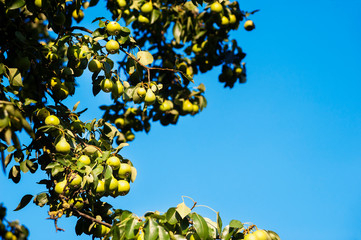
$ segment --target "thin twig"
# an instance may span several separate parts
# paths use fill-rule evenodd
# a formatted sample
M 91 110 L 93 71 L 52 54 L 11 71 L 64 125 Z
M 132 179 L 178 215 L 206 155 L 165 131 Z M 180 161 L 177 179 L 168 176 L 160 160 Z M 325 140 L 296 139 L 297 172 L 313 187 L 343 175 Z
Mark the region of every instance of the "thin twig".
M 103 225 L 110 228 L 113 226 L 110 224 L 99 220 L 84 213 L 74 208 L 72 210 L 76 212 L 79 215 L 88 219 L 92 221 Z
M 94 32 L 84 27 L 76 26 L 74 26 L 70 28 L 71 31 L 76 30 L 81 30 L 87 32 L 91 34 Z

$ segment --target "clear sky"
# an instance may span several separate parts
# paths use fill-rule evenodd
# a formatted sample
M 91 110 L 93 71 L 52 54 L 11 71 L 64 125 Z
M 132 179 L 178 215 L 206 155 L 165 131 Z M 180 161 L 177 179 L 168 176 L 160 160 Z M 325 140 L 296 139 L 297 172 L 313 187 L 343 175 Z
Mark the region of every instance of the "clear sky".
M 248 83 L 236 86 L 232 90 L 224 89 L 217 79 L 220 69 L 195 78 L 197 83 L 205 82 L 208 107 L 195 117 L 183 117 L 176 126 L 164 127 L 155 122 L 149 134 L 141 133 L 136 136 L 136 140 L 121 152 L 126 157 L 130 158 L 138 169 L 138 177 L 127 196 L 111 201 L 115 207 L 128 209 L 139 215 L 155 210 L 164 211 L 182 201 L 181 195 L 190 196 L 200 204 L 207 205 L 220 212 L 224 225 L 232 219 L 255 223 L 258 227 L 276 231 L 283 240 L 325 239 L 332 240 L 361 240 L 361 234 L 361 93 L 361 80 L 359 72 L 361 68 L 361 1 L 355 0 L 338 1 L 332 0 L 324 1 L 255 0 L 238 2 L 246 10 L 262 9 L 250 18 L 256 23 L 256 29 L 250 33 L 240 29 L 233 34 L 246 53 Z M 35 194 L 44 190 L 32 182 L 42 178 L 25 174 L 18 185 L 11 183 L 4 174 L 0 174 L 0 199 L 8 208 L 8 219 L 18 219 L 31 229 L 30 240 L 53 239 L 92 239 L 86 235 L 76 238 L 73 226 L 75 218 L 61 219 L 59 225 L 67 230 L 63 233 L 56 233 L 52 222 L 46 219 L 47 209 L 31 205 L 18 212 L 12 212 L 24 194 L 29 193 Z M 86 100 L 91 91 L 89 74 L 78 80 Z M 85 108 L 89 102 L 110 103 L 110 97 L 105 94 L 101 94 L 87 102 L 83 100 L 78 108 Z M 198 207 L 197 211 L 214 220 L 216 215 L 206 208 Z M 83 120 L 99 117 L 99 112 L 94 108 L 84 115 Z M 101 8 L 96 8 L 88 19 L 95 18 Z M 185 200 L 190 206 L 192 201 Z

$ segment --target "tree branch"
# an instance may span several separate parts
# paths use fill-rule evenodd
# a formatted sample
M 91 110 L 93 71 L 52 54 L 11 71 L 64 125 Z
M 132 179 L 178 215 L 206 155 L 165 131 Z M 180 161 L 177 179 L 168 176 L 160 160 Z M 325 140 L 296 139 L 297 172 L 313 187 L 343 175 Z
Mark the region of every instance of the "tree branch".
M 78 210 L 74 208 L 71 209 L 79 215 L 92 221 L 103 225 L 110 228 L 112 227 L 112 225 L 108 223 L 101 221 L 97 219 L 82 212 L 81 212 Z

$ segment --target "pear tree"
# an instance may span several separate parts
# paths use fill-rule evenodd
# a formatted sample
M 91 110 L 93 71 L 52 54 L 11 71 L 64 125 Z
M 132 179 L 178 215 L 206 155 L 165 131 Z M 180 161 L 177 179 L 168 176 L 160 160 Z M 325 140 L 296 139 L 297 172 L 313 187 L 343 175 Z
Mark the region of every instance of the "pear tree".
M 163 125 L 176 124 L 181 117 L 200 114 L 207 105 L 205 94 L 205 85 L 197 82 L 196 75 L 210 71 L 218 65 L 223 69 L 218 79 L 226 87 L 232 88 L 237 82 L 244 83 L 246 79 L 245 54 L 235 39 L 230 39 L 230 31 L 251 31 L 256 27 L 250 18 L 258 10 L 249 12 L 242 10 L 238 1 L 220 0 L 165 1 L 155 0 L 107 0 L 104 11 L 110 11 L 111 19 L 95 15 L 93 22 L 98 26 L 93 29 L 86 28 L 82 23 L 88 8 L 98 7 L 98 0 L 0 0 L 0 97 L 0 147 L 2 168 L 6 171 L 13 182 L 19 183 L 23 174 L 45 172 L 48 177 L 38 182 L 44 186 L 44 192 L 24 195 L 16 210 L 20 210 L 31 202 L 47 210 L 50 219 L 54 220 L 56 230 L 62 230 L 57 223 L 59 218 L 70 217 L 78 219 L 74 228 L 77 235 L 83 234 L 102 239 L 239 239 L 276 240 L 280 239 L 276 233 L 234 220 L 224 225 L 218 212 L 214 221 L 201 216 L 193 210 L 196 204 L 187 207 L 183 202 L 162 214 L 157 211 L 149 212 L 140 217 L 127 210 L 115 208 L 105 201 L 105 197 L 120 198 L 130 192 L 137 175 L 136 164 L 122 155 L 121 150 L 136 138 L 136 132 L 149 132 L 152 124 L 159 121 Z M 78 103 L 67 107 L 65 99 L 78 97 L 77 84 L 85 72 L 91 73 L 92 92 L 94 97 L 102 91 L 111 97 L 112 103 L 100 107 L 104 114 L 87 120 L 82 117 L 86 109 L 78 110 Z M 4 239 L 27 239 L 27 229 L 7 226 L 0 222 L 0 236 Z M 20 143 L 19 134 L 24 128 L 28 141 L 22 135 Z

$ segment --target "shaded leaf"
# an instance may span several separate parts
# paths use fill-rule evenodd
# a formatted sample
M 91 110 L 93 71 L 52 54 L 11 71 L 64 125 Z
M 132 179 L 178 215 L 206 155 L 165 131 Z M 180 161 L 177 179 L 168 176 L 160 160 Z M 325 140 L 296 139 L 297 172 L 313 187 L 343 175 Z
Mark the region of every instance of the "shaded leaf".
M 28 194 L 24 196 L 23 196 L 20 202 L 14 211 L 17 211 L 23 208 L 30 202 L 33 197 L 33 195 Z
M 177 223 L 178 222 L 177 215 L 178 214 L 176 210 L 176 208 L 172 207 L 174 208 L 169 208 L 167 212 L 166 213 L 166 219 L 169 224 L 173 225 Z
M 14 183 L 18 183 L 19 182 L 21 177 L 20 172 L 20 166 L 16 165 L 17 166 L 13 166 L 10 171 L 9 174 L 9 178 L 10 180 L 11 178 Z
M 25 0 L 17 0 L 13 2 L 13 4 L 7 9 L 12 10 L 17 9 L 23 7 L 25 4 Z
M 9 72 L 9 81 L 12 86 L 21 87 L 23 86 L 21 75 L 17 68 L 8 68 Z

